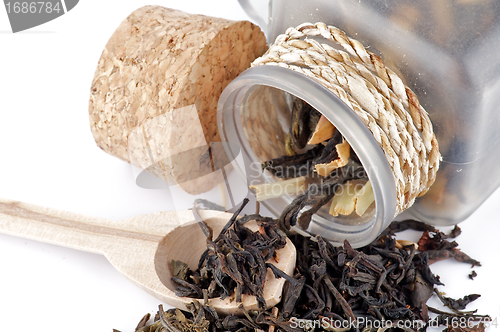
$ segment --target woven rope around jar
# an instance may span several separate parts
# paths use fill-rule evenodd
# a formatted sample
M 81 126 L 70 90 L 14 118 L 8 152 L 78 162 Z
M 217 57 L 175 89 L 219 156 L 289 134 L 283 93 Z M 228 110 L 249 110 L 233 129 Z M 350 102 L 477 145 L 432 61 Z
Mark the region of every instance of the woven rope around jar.
M 315 24 L 305 23 L 295 28 L 289 28 L 286 33 L 277 37 L 275 42 L 264 55 L 253 62 L 251 66 L 275 65 L 299 72 L 319 82 L 331 91 L 352 109 L 372 133 L 375 139 L 381 147 L 393 172 L 397 191 L 396 215 L 413 205 L 415 198 L 424 194 L 434 182 L 441 158 L 437 142 L 429 116 L 419 103 L 415 94 L 407 87 L 396 73 L 385 67 L 380 57 L 366 50 L 361 43 L 346 36 L 344 32 L 337 28 L 320 22 Z M 327 44 L 308 37 L 321 37 L 342 47 L 346 52 L 338 50 Z

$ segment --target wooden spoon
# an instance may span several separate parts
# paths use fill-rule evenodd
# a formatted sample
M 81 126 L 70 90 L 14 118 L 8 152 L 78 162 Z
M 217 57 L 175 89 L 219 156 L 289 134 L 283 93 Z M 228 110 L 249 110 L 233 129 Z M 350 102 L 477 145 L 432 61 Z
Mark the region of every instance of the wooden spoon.
M 172 259 L 183 261 L 193 268 L 197 266 L 199 258 L 206 247 L 206 238 L 194 218 L 191 210 L 159 212 L 135 217 L 120 221 L 115 221 L 86 216 L 4 199 L 0 199 L 0 232 L 8 234 L 104 255 L 116 269 L 140 287 L 171 306 L 184 308 L 186 304 L 192 302 L 192 298 L 176 296 L 173 291 L 175 287 L 171 281 L 172 273 L 170 263 Z M 270 262 L 289 275 L 293 274 L 296 257 L 295 247 L 288 238 L 287 245 L 277 252 L 277 261 Z M 264 297 L 269 308 L 280 301 L 284 282 L 283 278 L 276 279 L 268 269 L 264 292 Z M 198 213 L 213 230 L 216 237 L 233 214 L 218 211 L 202 210 Z M 219 298 L 210 299 L 210 304 L 220 313 L 229 314 L 238 313 L 240 303 L 236 303 L 234 295 L 223 300 Z M 243 294 L 242 303 L 247 310 L 255 310 L 258 306 L 255 297 Z M 245 224 L 255 231 L 259 227 L 254 222 Z

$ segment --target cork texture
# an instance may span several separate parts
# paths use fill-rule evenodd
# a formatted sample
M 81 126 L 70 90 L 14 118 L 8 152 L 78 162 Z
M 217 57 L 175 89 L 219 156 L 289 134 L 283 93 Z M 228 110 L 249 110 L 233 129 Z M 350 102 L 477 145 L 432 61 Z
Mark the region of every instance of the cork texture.
M 145 169 L 170 182 L 179 183 L 188 193 L 195 194 L 210 190 L 220 179 L 205 177 L 213 168 L 213 158 L 223 160 L 222 156 L 208 155 L 207 143 L 221 141 L 217 130 L 216 115 L 218 98 L 227 84 L 248 67 L 253 60 L 264 53 L 266 49 L 265 36 L 258 27 L 247 21 L 238 22 L 192 14 L 157 6 L 145 6 L 133 12 L 118 27 L 104 48 L 92 82 L 89 109 L 90 127 L 97 145 L 107 153 Z

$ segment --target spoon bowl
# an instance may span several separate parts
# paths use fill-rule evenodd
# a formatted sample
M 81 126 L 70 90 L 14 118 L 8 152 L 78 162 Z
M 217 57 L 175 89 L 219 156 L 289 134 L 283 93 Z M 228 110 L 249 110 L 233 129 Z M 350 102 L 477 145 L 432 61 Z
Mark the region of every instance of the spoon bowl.
M 176 287 L 170 278 L 173 276 L 170 261 L 177 260 L 184 262 L 193 270 L 197 267 L 200 256 L 206 249 L 206 238 L 196 221 L 193 221 L 177 227 L 168 233 L 159 244 L 155 257 L 155 266 L 157 274 L 161 281 L 172 293 L 169 301 L 165 300 L 168 304 L 178 307 L 182 306 L 193 301 L 193 298 L 185 297 L 177 297 L 173 291 Z M 216 308 L 219 313 L 230 314 L 237 313 L 239 310 L 238 305 L 243 304 L 246 310 L 258 310 L 258 304 L 255 296 L 242 294 L 242 303 L 236 302 L 234 292 L 233 295 L 227 297 L 223 300 L 219 298 L 209 299 L 210 305 Z M 269 262 L 277 267 L 289 275 L 293 275 L 293 271 L 295 266 L 296 254 L 295 248 L 291 241 L 287 238 L 287 243 L 285 247 L 276 252 L 276 260 L 272 258 Z M 280 302 L 285 279 L 281 278 L 275 278 L 273 273 L 268 269 L 266 276 L 266 281 L 264 287 L 264 298 L 268 307 L 271 307 Z M 210 218 L 204 221 L 213 229 L 214 238 L 218 235 L 231 216 L 230 214 L 225 214 L 224 218 L 220 217 L 216 217 Z M 255 221 L 250 221 L 244 225 L 253 231 L 258 231 L 258 226 Z M 189 245 L 189 250 L 185 250 L 187 242 Z M 200 211 L 200 215 L 203 212 L 207 213 L 209 211 Z
M 190 210 L 161 212 L 138 216 L 121 221 L 115 221 L 91 217 L 0 198 L 0 232 L 8 234 L 104 255 L 116 269 L 137 285 L 167 304 L 176 307 L 184 308 L 186 304 L 192 302 L 193 298 L 176 296 L 174 292 L 175 287 L 172 280 L 171 259 L 183 261 L 192 268 L 196 267 L 200 256 L 206 248 L 206 238 Z M 277 251 L 277 262 L 272 258 L 270 262 L 289 275 L 292 275 L 295 266 L 296 254 L 295 248 L 288 238 L 285 247 Z M 284 282 L 283 278 L 276 279 L 268 269 L 264 289 L 264 297 L 268 308 L 280 302 Z M 216 237 L 233 214 L 218 211 L 202 210 L 199 215 L 213 230 Z M 210 304 L 220 313 L 227 314 L 240 313 L 238 307 L 240 303 L 236 303 L 233 295 L 223 300 L 216 298 L 210 300 Z M 255 297 L 243 294 L 241 304 L 248 310 L 258 309 Z M 255 231 L 259 228 L 255 222 L 249 222 L 245 226 Z

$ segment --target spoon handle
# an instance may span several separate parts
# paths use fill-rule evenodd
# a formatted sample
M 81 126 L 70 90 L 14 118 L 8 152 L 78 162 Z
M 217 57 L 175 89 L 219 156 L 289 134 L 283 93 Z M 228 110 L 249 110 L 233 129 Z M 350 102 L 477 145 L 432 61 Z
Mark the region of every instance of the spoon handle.
M 94 253 L 105 254 L 112 248 L 123 246 L 123 242 L 130 239 L 157 242 L 161 239 L 160 233 L 153 228 L 149 230 L 145 227 L 142 227 L 140 222 L 133 223 L 96 218 L 21 202 L 0 198 L 0 233 L 12 235 L 67 247 Z M 176 225 L 166 224 L 161 228 L 161 232 L 165 234 Z M 164 212 L 163 216 L 167 221 L 169 218 L 169 212 Z

